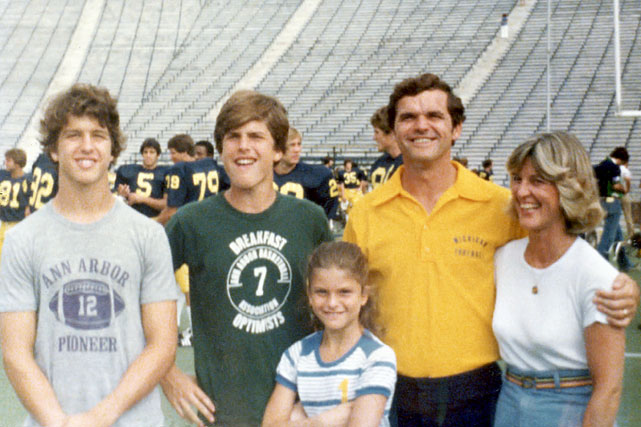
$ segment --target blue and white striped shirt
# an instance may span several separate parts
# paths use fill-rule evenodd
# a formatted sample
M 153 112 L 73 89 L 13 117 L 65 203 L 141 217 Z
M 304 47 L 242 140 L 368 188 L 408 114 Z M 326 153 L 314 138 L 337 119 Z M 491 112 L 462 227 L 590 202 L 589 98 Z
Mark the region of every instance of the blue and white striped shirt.
M 313 417 L 338 405 L 355 399 L 363 395 L 374 394 L 384 395 L 387 399 L 385 410 L 380 426 L 389 426 L 389 416 L 396 379 L 396 359 L 394 351 L 382 342 L 368 330 L 364 330 L 363 334 L 357 343 L 347 352 L 337 360 L 327 363 L 322 361 L 319 352 L 323 331 L 316 332 L 295 343 L 284 352 L 277 368 L 276 382 L 297 392 L 303 406 L 308 416 Z

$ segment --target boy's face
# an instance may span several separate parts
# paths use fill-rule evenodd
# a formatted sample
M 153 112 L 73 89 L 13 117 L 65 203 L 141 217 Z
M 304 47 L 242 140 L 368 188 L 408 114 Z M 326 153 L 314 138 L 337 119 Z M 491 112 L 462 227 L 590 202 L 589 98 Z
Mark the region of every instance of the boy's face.
M 12 172 L 15 170 L 17 165 L 16 164 L 13 160 L 13 159 L 9 157 L 5 157 L 5 167 L 7 171 Z
M 107 128 L 101 125 L 98 120 L 90 116 L 77 116 L 69 115 L 66 123 L 63 127 L 57 141 L 56 148 L 51 154 L 52 159 L 58 163 L 60 177 L 67 181 L 87 186 L 103 181 L 107 184 L 107 174 L 110 164 L 114 159 L 111 153 L 112 147 L 112 140 Z
M 221 158 L 225 169 L 230 179 L 231 187 L 246 190 L 254 189 L 266 184 L 271 188 L 273 184 L 273 164 L 282 158 L 282 153 L 276 150 L 274 140 L 264 121 L 253 120 L 229 132 L 223 137 Z
M 157 164 L 159 155 L 157 151 L 152 147 L 145 147 L 142 152 L 143 162 L 143 166 L 147 169 L 154 169 Z

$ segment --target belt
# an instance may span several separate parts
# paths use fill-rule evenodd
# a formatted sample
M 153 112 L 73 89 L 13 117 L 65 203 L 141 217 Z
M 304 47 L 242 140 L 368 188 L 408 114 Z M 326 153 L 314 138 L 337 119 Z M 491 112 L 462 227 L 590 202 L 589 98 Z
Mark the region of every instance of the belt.
M 523 388 L 530 389 L 530 388 L 541 389 L 568 388 L 592 385 L 592 378 L 588 375 L 583 376 L 561 377 L 558 378 L 558 386 L 555 377 L 541 377 L 523 376 L 512 373 L 508 371 L 505 376 L 507 380 Z

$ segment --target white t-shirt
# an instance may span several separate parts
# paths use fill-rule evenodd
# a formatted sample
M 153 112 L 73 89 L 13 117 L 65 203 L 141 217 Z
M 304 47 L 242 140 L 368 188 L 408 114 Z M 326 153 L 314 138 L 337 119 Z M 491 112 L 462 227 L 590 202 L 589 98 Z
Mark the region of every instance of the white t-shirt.
M 587 369 L 587 362 L 583 329 L 596 322 L 606 323 L 606 317 L 598 311 L 592 300 L 597 289 L 609 289 L 618 272 L 598 252 L 582 239 L 578 238 L 560 259 L 546 268 L 538 269 L 531 266 L 524 260 L 524 253 L 528 243 L 528 237 L 508 243 L 495 253 L 496 302 L 493 319 L 493 330 L 499 345 L 501 357 L 505 362 L 522 370 Z M 537 287 L 537 293 L 533 293 L 533 287 Z
M 629 186 L 631 182 L 632 178 L 632 175 L 630 171 L 627 167 L 623 165 L 619 165 L 621 173 L 621 177 L 624 184 L 623 184 L 626 189 L 626 192 L 630 190 Z

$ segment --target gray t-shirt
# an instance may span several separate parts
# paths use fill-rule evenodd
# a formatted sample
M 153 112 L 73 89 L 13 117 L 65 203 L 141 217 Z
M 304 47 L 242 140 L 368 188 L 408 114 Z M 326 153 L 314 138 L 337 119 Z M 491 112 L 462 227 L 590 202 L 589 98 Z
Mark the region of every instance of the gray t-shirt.
M 141 304 L 177 299 L 177 292 L 167 237 L 161 226 L 117 200 L 112 209 L 99 221 L 89 224 L 73 223 L 57 213 L 49 203 L 6 233 L 0 268 L 0 312 L 21 311 L 36 311 L 38 318 L 34 353 L 36 361 L 50 382 L 65 413 L 72 414 L 88 411 L 114 390 L 127 369 L 143 350 L 145 341 L 141 319 Z M 159 391 L 157 386 L 153 391 L 120 417 L 115 426 L 154 426 L 163 425 Z M 38 425 L 30 416 L 24 425 Z

